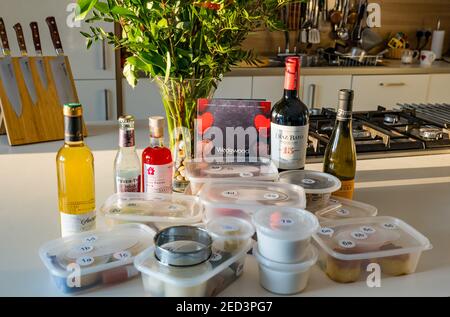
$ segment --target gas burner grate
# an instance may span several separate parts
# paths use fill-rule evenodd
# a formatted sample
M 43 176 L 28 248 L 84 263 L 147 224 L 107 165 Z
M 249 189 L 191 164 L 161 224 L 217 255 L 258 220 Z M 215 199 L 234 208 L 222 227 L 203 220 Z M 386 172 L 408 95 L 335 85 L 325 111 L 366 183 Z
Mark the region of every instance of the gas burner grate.
M 402 109 L 410 110 L 414 111 L 417 117 L 426 120 L 439 126 L 445 128 L 450 128 L 450 104 L 397 104 Z

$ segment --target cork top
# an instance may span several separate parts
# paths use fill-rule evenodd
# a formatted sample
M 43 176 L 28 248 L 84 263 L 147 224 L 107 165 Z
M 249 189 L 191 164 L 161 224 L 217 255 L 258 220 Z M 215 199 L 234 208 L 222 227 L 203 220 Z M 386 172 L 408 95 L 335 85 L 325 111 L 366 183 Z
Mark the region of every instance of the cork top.
M 152 116 L 148 118 L 150 119 L 149 120 L 150 136 L 155 138 L 159 138 L 163 137 L 164 133 L 165 118 L 161 116 Z

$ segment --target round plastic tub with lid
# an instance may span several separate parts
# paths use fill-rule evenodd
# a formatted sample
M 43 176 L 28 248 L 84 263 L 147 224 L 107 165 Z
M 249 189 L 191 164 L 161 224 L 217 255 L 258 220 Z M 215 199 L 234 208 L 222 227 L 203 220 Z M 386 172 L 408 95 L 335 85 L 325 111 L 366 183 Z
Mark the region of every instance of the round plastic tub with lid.
M 423 251 L 430 249 L 431 245 L 428 239 L 412 227 L 396 217 L 377 217 L 358 218 L 343 220 L 331 220 L 321 223 L 322 228 L 314 235 L 314 239 L 320 250 L 319 261 L 320 266 L 333 281 L 344 283 L 355 282 L 365 277 L 369 265 L 378 264 L 381 272 L 388 275 L 395 276 L 414 273 Z
M 339 197 L 332 196 L 328 202 L 327 206 L 315 212 L 315 215 L 318 217 L 319 221 L 334 220 L 346 219 L 355 218 L 372 217 L 376 216 L 378 211 L 376 207 L 365 203 L 347 199 Z
M 315 265 L 318 257 L 318 252 L 314 246 L 310 245 L 306 252 L 306 257 L 302 262 L 290 264 L 280 263 L 272 261 L 264 257 L 259 252 L 256 244 L 253 249 L 253 253 L 258 261 L 259 267 L 259 277 L 261 286 L 271 292 L 276 294 L 287 295 L 299 293 L 305 289 L 308 283 L 311 268 Z
M 101 207 L 100 211 L 104 214 L 106 222 L 109 226 L 125 223 L 142 223 L 159 230 L 176 225 L 193 225 L 202 222 L 202 208 L 196 197 L 177 194 L 139 193 L 117 193 L 109 197 Z
M 213 219 L 206 224 L 206 229 L 212 237 L 214 247 L 222 251 L 229 252 L 233 252 L 241 248 L 250 241 L 251 241 L 255 231 L 254 227 L 252 223 L 242 218 L 225 216 Z
M 278 170 L 272 161 L 266 158 L 253 158 L 245 158 L 245 162 L 229 162 L 225 160 L 221 160 L 209 161 L 201 159 L 194 159 L 185 163 L 186 169 L 186 175 L 190 182 L 189 188 L 192 195 L 197 195 L 205 184 L 222 180 L 253 181 L 276 181 L 278 178 Z
M 205 185 L 200 194 L 200 200 L 204 207 L 204 214 L 206 222 L 222 216 L 233 216 L 251 220 L 252 214 L 263 207 L 273 206 L 305 208 L 305 196 L 303 188 L 295 185 L 272 182 L 263 182 L 223 181 L 221 182 L 209 183 Z
M 134 263 L 136 267 L 141 273 L 144 287 L 146 294 L 157 297 L 203 297 L 216 296 L 242 275 L 247 253 L 252 247 L 252 242 L 248 240 L 248 243 L 240 248 L 230 252 L 221 251 L 213 247 L 211 256 L 207 261 L 194 265 L 183 267 L 161 264 L 155 255 L 155 248 L 153 247 L 148 249 L 137 256 Z
M 296 263 L 300 262 L 306 257 L 312 234 L 315 233 L 319 226 L 316 216 L 308 211 L 296 208 L 288 207 L 270 207 L 259 210 L 253 216 L 253 222 L 256 227 L 259 253 L 264 257 L 275 262 L 286 263 Z
M 298 185 L 304 188 L 306 196 L 306 209 L 313 212 L 325 207 L 327 205 L 332 193 L 340 189 L 341 183 L 339 179 L 332 175 L 325 173 L 315 171 L 301 170 L 297 170 L 293 171 L 288 171 L 280 173 L 279 178 L 280 182 Z
M 153 239 L 155 232 L 147 226 L 140 224 L 125 224 L 117 226 L 110 230 L 97 230 L 78 234 L 58 239 L 45 243 L 39 250 L 40 257 L 50 274 L 57 287 L 64 293 L 78 293 L 97 286 L 122 282 L 139 274 L 132 264 L 136 255 L 147 248 L 153 245 Z

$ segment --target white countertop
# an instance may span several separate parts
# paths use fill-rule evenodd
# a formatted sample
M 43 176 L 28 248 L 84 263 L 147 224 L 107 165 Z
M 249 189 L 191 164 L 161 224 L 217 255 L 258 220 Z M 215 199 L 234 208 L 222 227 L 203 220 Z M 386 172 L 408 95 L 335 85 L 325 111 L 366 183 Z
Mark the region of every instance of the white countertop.
M 430 239 L 434 248 L 424 253 L 415 274 L 399 277 L 387 277 L 382 279 L 380 289 L 367 288 L 365 281 L 349 284 L 339 284 L 329 280 L 318 267 L 314 267 L 308 287 L 300 296 L 407 296 L 424 295 L 450 296 L 450 254 L 448 244 L 450 240 L 450 155 L 433 155 L 407 158 L 368 160 L 358 162 L 358 170 L 355 199 L 375 205 L 379 210 L 379 214 L 399 217 L 417 229 Z M 59 224 L 55 162 L 56 150 L 62 142 L 51 142 L 6 150 L 5 145 L 0 145 L 0 233 L 2 261 L 0 261 L 0 296 L 57 296 L 62 295 L 53 284 L 38 256 L 38 249 L 44 242 L 59 237 Z M 113 191 L 112 169 L 115 152 L 109 146 L 115 146 L 116 140 L 96 133 L 97 137 L 87 139 L 87 144 L 94 143 L 97 206 L 101 204 Z M 253 256 L 249 256 L 243 276 L 220 295 L 227 296 L 269 296 L 273 295 L 259 286 L 257 265 Z M 139 277 L 123 284 L 94 291 L 86 294 L 93 296 L 141 296 L 145 294 Z M 307 166 L 311 169 L 321 169 L 320 163 Z M 140 135 L 140 142 L 146 142 L 144 135 Z

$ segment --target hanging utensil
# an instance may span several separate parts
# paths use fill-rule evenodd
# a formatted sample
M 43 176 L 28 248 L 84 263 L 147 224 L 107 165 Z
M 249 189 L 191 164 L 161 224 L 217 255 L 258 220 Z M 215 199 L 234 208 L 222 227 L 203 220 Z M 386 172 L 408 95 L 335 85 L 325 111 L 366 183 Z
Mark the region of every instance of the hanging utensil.
M 355 25 L 351 35 L 351 40 L 356 43 L 360 41 L 361 39 L 362 26 L 363 20 L 366 14 L 367 6 L 367 0 L 360 0 L 360 1 L 358 9 L 358 17 Z
M 313 0 L 312 9 L 313 14 L 312 21 L 312 25 L 308 35 L 308 42 L 311 44 L 320 44 L 320 32 L 318 28 L 319 16 L 319 11 L 318 0 Z
M 349 39 L 349 31 L 347 27 L 347 24 L 349 12 L 349 0 L 344 0 L 343 3 L 343 18 L 341 21 L 339 29 L 336 32 L 337 35 L 341 40 L 346 41 Z

